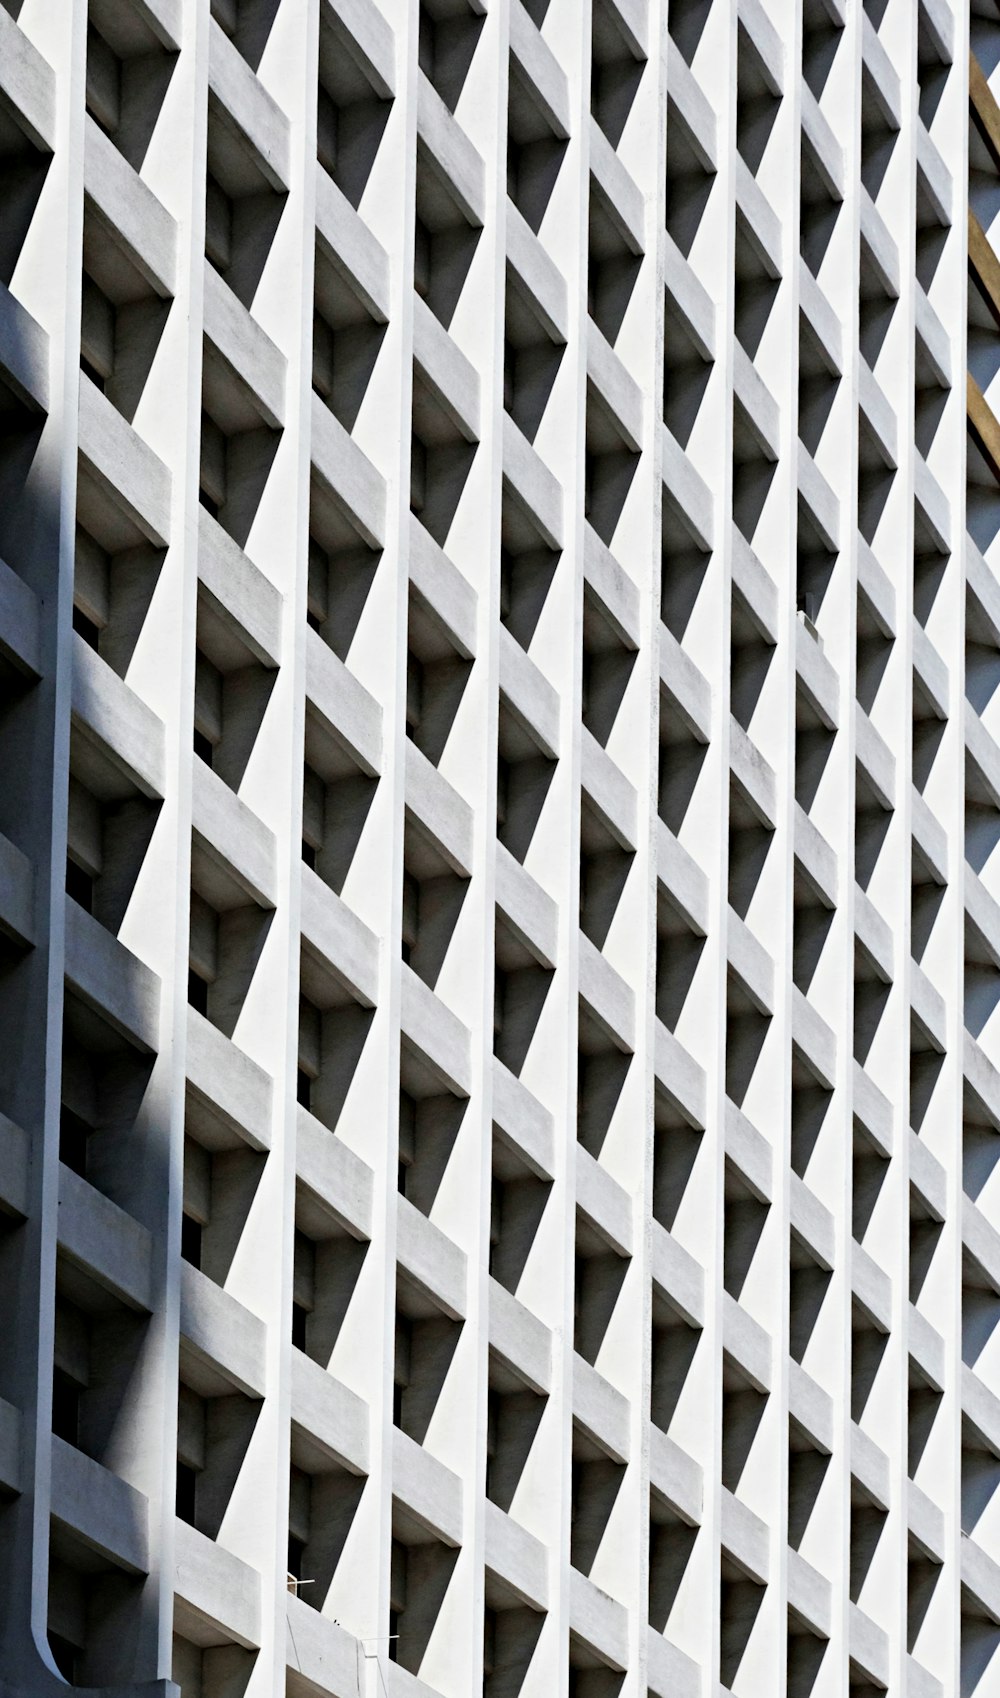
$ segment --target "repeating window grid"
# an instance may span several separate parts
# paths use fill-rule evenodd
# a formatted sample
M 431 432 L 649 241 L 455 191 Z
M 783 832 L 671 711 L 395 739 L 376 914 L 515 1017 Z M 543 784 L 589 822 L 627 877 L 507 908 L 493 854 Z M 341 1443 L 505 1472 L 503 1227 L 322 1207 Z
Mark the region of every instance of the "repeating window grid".
M 60 1670 L 123 1678 L 59 1499 L 82 1454 L 130 1487 L 149 1538 L 181 1565 L 126 1584 L 147 1560 L 108 1511 L 104 1594 L 177 1596 L 177 1675 L 192 1692 L 225 1673 L 264 1691 L 282 1676 L 285 1612 L 350 1690 L 351 1634 L 434 1690 L 512 1657 L 582 1692 L 697 1682 L 701 1663 L 737 1692 L 764 1678 L 831 1692 L 849 1658 L 855 1685 L 948 1690 L 959 1645 L 948 1572 L 962 1571 L 965 1681 L 987 1677 L 990 1535 L 963 1528 L 938 1464 L 964 1440 L 963 1487 L 982 1477 L 990 1373 L 958 1355 L 954 1299 L 963 1249 L 966 1330 L 991 1287 L 989 1202 L 957 1192 L 959 1084 L 989 1124 L 989 1033 L 959 1024 L 958 913 L 966 919 L 966 998 L 980 996 L 989 886 L 964 877 L 954 742 L 962 684 L 962 463 L 952 314 L 965 270 L 953 216 L 965 168 L 961 20 L 942 6 L 776 14 L 714 5 L 704 25 L 595 5 L 588 67 L 576 19 L 511 9 L 399 18 L 323 4 L 308 20 L 151 7 L 131 32 L 91 4 L 83 177 L 63 178 L 62 205 L 84 204 L 79 446 L 36 374 L 76 309 L 41 296 L 27 249 L 12 255 L 8 367 L 17 404 L 40 404 L 68 488 L 79 465 L 73 572 L 72 701 L 46 690 L 29 599 L 52 566 L 12 532 L 12 652 L 55 739 L 67 827 L 12 810 L 11 934 L 26 985 L 51 985 L 33 1052 L 61 1082 L 37 1194 L 25 1192 L 25 1141 L 39 1136 L 25 1083 L 10 1085 L 11 1207 L 40 1221 L 60 1197 L 59 1251 L 24 1268 L 56 1306 L 51 1640 Z M 10 25 L 16 161 L 31 224 L 32 148 L 69 167 L 70 141 L 50 127 L 51 69 L 83 90 L 80 7 L 60 59 L 44 19 Z M 514 1516 L 479 1518 L 480 1472 L 498 1515 L 524 1399 L 550 1396 L 538 1430 L 563 1474 L 556 1517 L 532 1543 L 530 1468 Z M 65 834 L 68 907 L 40 949 L 17 899 L 25 852 Z M 681 1445 L 644 1415 L 688 1353 L 690 1406 L 704 1385 L 723 1417 Z M 844 266 L 823 267 L 824 220 L 842 193 L 831 242 L 859 230 L 860 299 L 838 302 L 844 376 L 825 337 Z M 649 763 L 629 745 L 648 682 L 665 750 L 655 830 L 634 832 Z M 534 1324 L 502 1242 L 533 1219 L 529 1289 L 554 1259 L 564 1304 Z M 179 1358 L 178 1469 L 158 1442 L 127 1460 Z M 507 37 L 516 101 L 472 108 L 483 63 Z M 181 136 L 205 160 L 206 190 L 180 206 L 166 161 Z M 379 1552 L 370 1604 L 396 1635 L 366 1635 L 352 1560 Z M 666 234 L 645 137 L 658 101 L 667 140 Z M 641 347 L 654 321 L 664 342 L 665 423 L 660 427 Z M 816 1345 L 851 1305 L 852 1353 L 828 1378 Z M 378 422 L 412 383 L 412 442 L 394 451 Z M 669 565 L 662 602 L 649 523 L 660 465 Z M 762 919 L 794 862 L 796 905 L 786 940 Z M 488 285 L 505 341 L 502 409 L 498 338 L 477 335 L 474 295 Z M 861 139 L 828 94 L 851 51 Z M 293 43 L 297 75 L 324 88 L 315 133 L 279 48 Z M 141 1369 L 119 1397 L 135 1311 L 150 1313 Z M 226 1649 L 184 1636 L 213 1591 Z M 470 1367 L 487 1440 L 475 1440 L 452 1364 Z M 282 1480 L 292 1459 L 287 1511 L 260 1520 L 259 1482 Z M 256 1570 L 275 1605 L 239 1615 L 240 1576 Z M 644 1163 L 622 1126 L 636 1105 L 658 1133 Z M 798 489 L 796 595 L 778 542 Z M 159 1190 L 128 1171 L 136 1139 L 170 1177 Z M 710 265 L 735 228 L 735 286 L 723 296 Z M 831 1395 L 832 1492 L 812 1497 Z M 615 1550 L 638 1524 L 650 1595 Z M 855 829 L 830 805 L 856 760 Z M 705 1574 L 719 1607 L 693 1623 L 687 1592 Z M 580 835 L 580 876 L 538 847 Z M 414 167 L 386 218 L 392 148 Z M 498 847 L 474 823 L 488 813 L 497 746 Z M 799 180 L 770 135 L 804 135 Z M 494 932 L 494 990 L 468 971 Z M 771 1051 L 791 1102 L 769 1120 Z M 629 1027 L 646 994 L 655 955 L 656 1020 Z M 966 739 L 980 773 L 986 753 L 969 696 Z M 550 1099 L 540 1046 L 567 1052 Z M 989 579 L 973 547 L 970 594 L 982 608 Z M 482 1198 L 476 1227 L 460 1205 L 459 1178 Z M 475 535 L 480 501 L 491 515 L 488 565 Z M 563 1554 L 554 1592 L 543 1582 L 546 1546 Z M 837 408 L 855 451 L 830 453 Z M 125 238 L 111 259 L 100 237 L 109 217 Z M 716 1256 L 696 1226 L 718 1212 Z M 486 777 L 463 799 L 475 747 Z M 371 1361 L 374 1325 L 395 1344 Z

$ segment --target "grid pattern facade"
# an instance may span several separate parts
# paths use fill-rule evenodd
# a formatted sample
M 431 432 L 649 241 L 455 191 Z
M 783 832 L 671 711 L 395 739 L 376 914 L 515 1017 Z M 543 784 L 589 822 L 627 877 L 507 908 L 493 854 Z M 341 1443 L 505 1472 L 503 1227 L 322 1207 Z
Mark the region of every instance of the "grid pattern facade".
M 995 1692 L 1000 1678 L 1000 857 L 998 486 L 1000 479 L 1000 13 L 984 1 L 839 0 L 0 0 L 0 1291 L 0 1694 L 31 1698 L 73 1686 L 176 1698 L 720 1698 L 939 1698 Z

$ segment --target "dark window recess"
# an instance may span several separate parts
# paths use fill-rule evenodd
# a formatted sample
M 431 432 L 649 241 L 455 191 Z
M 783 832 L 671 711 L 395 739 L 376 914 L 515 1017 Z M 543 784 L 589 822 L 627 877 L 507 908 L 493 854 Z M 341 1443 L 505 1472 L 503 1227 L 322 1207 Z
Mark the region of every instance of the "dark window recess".
M 99 647 L 100 627 L 80 607 L 74 604 L 72 616 L 72 622 L 73 630 L 91 647 L 96 651 Z
M 310 628 L 317 632 L 321 631 L 323 623 L 324 622 L 321 616 L 311 610 L 307 611 L 307 623 Z
M 207 493 L 203 487 L 200 487 L 199 496 L 200 503 L 214 520 L 219 518 L 220 506 L 219 502 Z
M 316 847 L 303 838 L 302 843 L 302 859 L 305 865 L 315 871 L 316 865 Z
M 183 1259 L 196 1269 L 200 1269 L 202 1248 L 202 1223 L 185 1212 L 182 1216 L 181 1233 L 181 1254 Z
M 48 1635 L 48 1644 L 53 1659 L 60 1674 L 72 1685 L 76 1684 L 78 1656 L 77 1648 L 61 1636 L 50 1631 Z
M 55 1367 L 53 1374 L 52 1417 L 52 1430 L 54 1435 L 74 1446 L 78 1445 L 81 1389 L 78 1382 L 62 1369 Z
M 297 1582 L 303 1580 L 303 1562 L 306 1546 L 305 1541 L 293 1534 L 289 1534 L 288 1543 L 288 1574 Z
M 402 1421 L 402 1400 L 404 1387 L 401 1383 L 395 1382 L 393 1389 L 393 1424 L 397 1427 L 401 1427 Z
M 105 375 L 87 358 L 85 354 L 81 353 L 80 364 L 82 371 L 103 394 L 106 388 L 106 382 Z
M 210 739 L 202 732 L 195 728 L 193 736 L 193 743 L 194 753 L 211 768 L 213 762 L 213 745 Z
M 208 993 L 208 982 L 198 975 L 193 969 L 189 969 L 188 980 L 188 1001 L 191 1007 L 201 1014 L 207 1017 Z
M 65 882 L 66 893 L 88 913 L 92 912 L 94 885 L 93 877 L 82 867 L 70 857 L 67 857 Z
M 177 1465 L 176 1480 L 175 1513 L 179 1519 L 190 1525 L 195 1526 L 197 1471 L 189 1465 L 179 1461 Z
M 297 1072 L 297 1100 L 300 1105 L 309 1109 L 311 1105 L 311 1094 L 312 1080 L 309 1074 L 300 1067 Z
M 86 1177 L 88 1144 L 91 1127 L 71 1110 L 64 1106 L 60 1110 L 59 1158 L 63 1164 L 82 1177 Z
M 388 1654 L 389 1660 L 394 1662 L 398 1661 L 398 1648 L 400 1616 L 401 1612 L 389 1609 L 389 1631 Z
M 301 1350 L 306 1351 L 306 1334 L 309 1311 L 303 1304 L 293 1301 L 292 1308 L 292 1345 Z

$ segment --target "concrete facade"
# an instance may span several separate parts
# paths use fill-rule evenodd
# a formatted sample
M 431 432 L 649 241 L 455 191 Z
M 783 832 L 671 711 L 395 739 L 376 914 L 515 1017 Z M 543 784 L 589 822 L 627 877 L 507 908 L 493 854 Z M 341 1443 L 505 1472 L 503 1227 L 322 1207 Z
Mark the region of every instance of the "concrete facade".
M 136 1698 L 954 1698 L 988 1698 L 1000 1685 L 1000 587 L 1000 13 L 991 1 L 789 0 L 0 0 L 0 1293 L 0 1698 L 44 1698 L 71 1685 Z

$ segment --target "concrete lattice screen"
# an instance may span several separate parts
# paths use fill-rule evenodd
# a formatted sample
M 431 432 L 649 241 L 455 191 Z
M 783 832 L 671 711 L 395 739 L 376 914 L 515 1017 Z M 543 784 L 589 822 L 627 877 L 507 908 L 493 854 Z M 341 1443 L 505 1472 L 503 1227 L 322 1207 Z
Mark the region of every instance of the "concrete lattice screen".
M 71 1688 L 164 1698 L 759 1698 L 987 1698 L 1000 1670 L 1000 1424 L 998 683 L 1000 18 L 991 0 L 101 0 L 0 0 L 0 1291 L 0 1695 L 35 1698 Z

